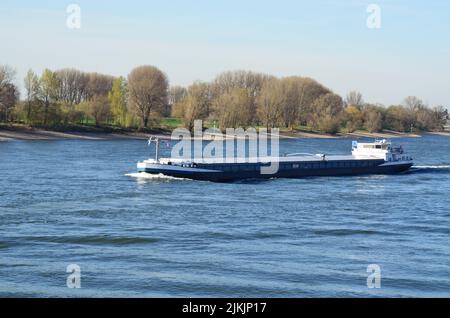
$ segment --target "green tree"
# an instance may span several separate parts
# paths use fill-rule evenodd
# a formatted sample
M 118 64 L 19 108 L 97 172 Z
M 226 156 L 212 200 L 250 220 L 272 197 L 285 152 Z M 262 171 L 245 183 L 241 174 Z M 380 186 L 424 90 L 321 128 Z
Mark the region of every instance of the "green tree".
M 44 117 L 43 124 L 46 125 L 48 124 L 49 114 L 50 108 L 56 104 L 58 96 L 58 79 L 56 73 L 55 73 L 48 69 L 45 69 L 39 81 L 39 93 L 38 95 L 40 100 L 43 104 L 44 108 Z
M 29 125 L 31 122 L 31 118 L 32 112 L 34 107 L 37 106 L 38 102 L 37 100 L 39 92 L 39 77 L 35 74 L 33 70 L 30 69 L 27 73 L 24 80 L 24 85 L 26 92 L 26 120 Z
M 111 108 L 111 114 L 115 123 L 123 127 L 126 123 L 127 117 L 127 102 L 126 98 L 127 92 L 126 82 L 125 78 L 120 77 L 114 80 L 112 88 L 108 95 L 109 100 Z

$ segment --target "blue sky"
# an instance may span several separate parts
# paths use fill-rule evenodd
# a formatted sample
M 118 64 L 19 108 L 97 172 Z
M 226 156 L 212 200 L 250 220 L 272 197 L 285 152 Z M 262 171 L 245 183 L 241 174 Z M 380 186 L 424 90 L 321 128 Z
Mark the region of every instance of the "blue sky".
M 407 95 L 417 95 L 430 105 L 450 105 L 450 1 L 443 0 L 425 1 L 335 0 L 319 1 L 282 0 L 274 1 L 257 0 L 133 1 L 81 0 L 63 1 L 59 0 L 21 1 L 2 0 L 0 7 L 0 64 L 9 64 L 17 69 L 17 84 L 22 85 L 22 79 L 29 67 L 40 73 L 45 67 L 53 69 L 68 67 L 126 76 L 133 67 L 142 64 L 152 64 L 166 72 L 172 84 L 187 85 L 195 80 L 211 80 L 219 73 L 226 70 L 244 69 L 270 73 L 278 76 L 297 75 L 313 77 L 344 97 L 349 90 L 360 90 L 367 101 L 398 105 Z M 81 29 L 66 28 L 66 8 L 73 2 L 81 7 Z M 372 2 L 381 7 L 381 29 L 367 29 L 367 7 Z

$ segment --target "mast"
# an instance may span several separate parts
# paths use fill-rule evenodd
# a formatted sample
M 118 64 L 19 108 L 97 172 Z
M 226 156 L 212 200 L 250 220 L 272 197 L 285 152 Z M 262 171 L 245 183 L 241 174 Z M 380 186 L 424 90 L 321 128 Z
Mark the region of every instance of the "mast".
M 152 136 L 151 136 L 148 141 L 148 145 L 149 145 L 153 142 L 155 142 L 155 161 L 158 162 L 159 162 L 159 153 L 160 139 L 158 137 Z
M 157 162 L 159 162 L 159 150 L 160 142 L 159 138 L 155 138 L 156 140 L 155 139 L 156 145 L 155 160 Z

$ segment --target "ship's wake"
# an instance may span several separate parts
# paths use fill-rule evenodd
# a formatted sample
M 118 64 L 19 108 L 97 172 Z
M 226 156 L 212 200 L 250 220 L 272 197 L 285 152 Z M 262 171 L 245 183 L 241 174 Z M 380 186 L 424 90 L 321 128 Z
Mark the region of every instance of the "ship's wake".
M 125 174 L 125 176 L 138 179 L 139 180 L 188 180 L 188 179 L 169 176 L 162 174 L 153 174 L 142 172 L 138 173 L 133 173 Z
M 450 165 L 445 164 L 443 165 L 423 165 L 413 166 L 411 169 L 412 172 L 417 173 L 450 173 Z

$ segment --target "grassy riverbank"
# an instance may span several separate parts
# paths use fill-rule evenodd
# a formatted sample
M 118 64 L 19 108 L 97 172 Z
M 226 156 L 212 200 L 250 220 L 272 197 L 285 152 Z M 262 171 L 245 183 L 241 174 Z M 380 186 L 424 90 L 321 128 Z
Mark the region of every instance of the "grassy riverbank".
M 146 139 L 149 135 L 153 135 L 166 138 L 170 138 L 172 130 L 179 126 L 176 121 L 167 119 L 163 127 L 151 129 L 128 129 L 111 126 L 99 127 L 88 125 L 75 125 L 64 127 L 42 128 L 44 127 L 30 127 L 25 125 L 15 124 L 0 124 L 0 141 L 17 140 L 48 140 L 71 139 L 97 140 L 118 139 Z M 280 138 L 383 138 L 410 137 L 420 137 L 420 134 L 403 133 L 392 131 L 385 131 L 377 133 L 370 133 L 366 131 L 357 131 L 350 133 L 346 133 L 342 132 L 334 135 L 324 134 L 305 129 L 299 129 L 295 130 L 280 130 Z M 441 132 L 437 134 L 450 136 L 450 132 Z

